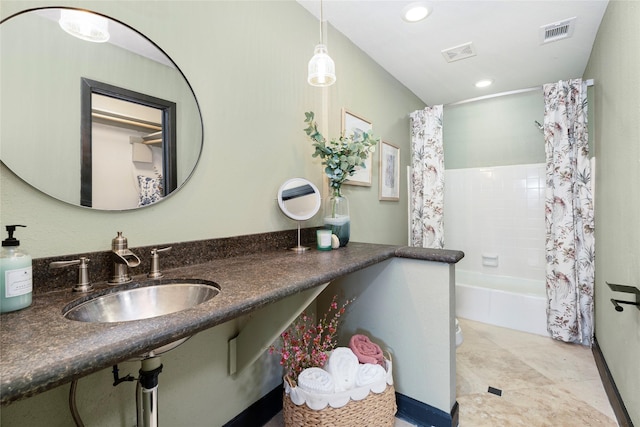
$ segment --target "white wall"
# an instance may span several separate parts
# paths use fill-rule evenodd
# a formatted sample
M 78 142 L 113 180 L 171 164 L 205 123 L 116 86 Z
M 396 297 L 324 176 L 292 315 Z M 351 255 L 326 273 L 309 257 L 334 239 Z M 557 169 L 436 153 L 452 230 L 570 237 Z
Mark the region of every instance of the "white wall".
M 465 256 L 457 265 L 457 269 L 474 271 L 490 274 L 544 280 L 545 274 L 545 231 L 544 214 L 545 164 L 526 164 L 520 165 L 459 169 L 446 169 L 445 174 L 445 247 L 464 251 Z M 484 254 L 498 256 L 498 267 L 482 266 L 482 258 Z
M 92 207 L 99 208 L 121 210 L 138 207 L 140 192 L 137 176 L 156 177 L 156 171 L 162 172 L 162 148 L 153 146 L 144 146 L 143 149 L 151 150 L 152 158 L 151 163 L 133 161 L 132 150 L 130 136 L 134 135 L 141 137 L 146 134 L 111 126 L 95 123 L 92 127 L 93 134 L 92 149 L 92 155 L 94 159 L 92 171 Z

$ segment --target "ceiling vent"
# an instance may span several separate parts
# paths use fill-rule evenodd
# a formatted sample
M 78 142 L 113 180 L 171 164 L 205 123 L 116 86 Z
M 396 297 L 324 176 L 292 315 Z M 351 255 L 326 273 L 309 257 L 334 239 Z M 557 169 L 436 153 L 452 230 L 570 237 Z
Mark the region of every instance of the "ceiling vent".
M 552 42 L 568 38 L 572 36 L 574 29 L 576 16 L 568 19 L 554 23 L 545 25 L 540 27 L 540 33 L 541 43 L 543 44 Z
M 450 48 L 442 50 L 441 52 L 447 62 L 452 62 L 468 58 L 476 55 L 475 49 L 471 42 L 469 42 L 464 44 Z

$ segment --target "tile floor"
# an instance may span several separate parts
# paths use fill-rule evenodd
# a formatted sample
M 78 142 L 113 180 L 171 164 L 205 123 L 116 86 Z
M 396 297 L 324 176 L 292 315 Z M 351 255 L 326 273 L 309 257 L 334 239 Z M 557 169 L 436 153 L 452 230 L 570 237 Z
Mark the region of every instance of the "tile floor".
M 459 427 L 509 427 L 516 426 L 539 427 L 581 427 L 596 426 L 601 427 L 618 426 L 604 390 L 590 349 L 577 345 L 561 343 L 545 337 L 463 319 L 459 319 L 464 335 L 464 341 L 457 351 L 457 400 L 460 406 Z M 282 415 L 278 413 L 265 427 L 283 427 Z M 395 427 L 412 427 L 408 422 L 397 419 Z M 502 390 L 501 396 L 488 392 L 489 387 Z
M 601 427 L 618 426 L 604 390 L 591 350 L 583 346 L 563 343 L 541 336 L 512 330 L 463 319 L 459 319 L 464 335 L 464 341 L 457 351 L 457 400 L 460 406 L 459 423 L 461 427 L 499 427 L 524 426 L 533 427 L 554 426 L 571 427 L 596 426 Z M 502 395 L 498 396 L 488 392 L 488 386 L 502 390 Z

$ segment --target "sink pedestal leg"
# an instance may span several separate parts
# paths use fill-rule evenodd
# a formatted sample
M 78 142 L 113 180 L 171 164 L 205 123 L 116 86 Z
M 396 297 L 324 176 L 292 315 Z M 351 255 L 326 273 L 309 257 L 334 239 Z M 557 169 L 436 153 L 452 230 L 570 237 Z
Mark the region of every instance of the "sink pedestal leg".
M 141 364 L 137 401 L 137 409 L 138 427 L 158 427 L 158 377 L 162 369 L 160 357 L 153 357 L 142 360 Z

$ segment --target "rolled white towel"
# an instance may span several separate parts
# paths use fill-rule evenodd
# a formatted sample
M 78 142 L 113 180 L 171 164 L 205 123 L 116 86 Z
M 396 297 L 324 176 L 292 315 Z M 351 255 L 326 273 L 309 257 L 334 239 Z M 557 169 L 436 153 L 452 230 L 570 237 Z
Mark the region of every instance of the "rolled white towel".
M 385 382 L 386 372 L 384 368 L 377 364 L 373 364 L 368 363 L 364 364 L 359 365 L 355 381 L 355 385 L 358 387 L 367 386 L 373 384 L 377 382 Z
M 339 347 L 333 350 L 324 368 L 333 378 L 336 393 L 337 392 L 348 390 L 355 386 L 355 380 L 358 369 L 359 362 L 357 357 L 350 348 L 344 347 Z
M 332 376 L 326 371 L 317 367 L 311 367 L 303 370 L 298 377 L 298 386 L 302 389 L 308 392 L 328 393 L 332 393 L 336 390 Z

